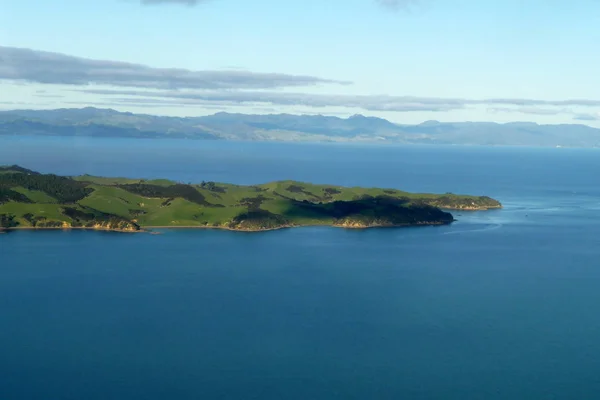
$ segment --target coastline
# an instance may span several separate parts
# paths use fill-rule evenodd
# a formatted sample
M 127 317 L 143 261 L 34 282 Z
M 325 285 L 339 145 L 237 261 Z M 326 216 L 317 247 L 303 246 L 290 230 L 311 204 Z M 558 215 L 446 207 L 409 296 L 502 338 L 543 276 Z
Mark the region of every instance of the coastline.
M 198 225 L 196 226 L 192 225 L 190 226 L 143 226 L 142 230 L 150 231 L 150 233 L 152 229 L 187 229 L 185 230 L 194 229 L 205 229 L 222 230 L 238 232 L 260 232 L 273 231 L 292 228 L 298 227 L 309 226 L 307 225 L 286 225 L 277 227 L 260 229 L 238 229 L 222 226 L 208 226 Z
M 498 206 L 474 207 L 447 207 L 437 206 L 440 210 L 455 211 L 463 211 L 470 212 L 485 211 L 503 209 L 503 204 Z
M 138 230 L 124 230 L 103 228 L 83 227 L 20 227 L 0 228 L 0 234 L 11 231 L 26 230 L 36 231 L 49 230 L 57 231 L 81 230 L 127 233 L 153 233 L 152 229 L 202 229 L 223 230 L 237 232 L 245 232 L 252 233 L 274 231 L 286 229 L 308 227 L 327 227 L 357 230 L 365 229 L 388 228 L 402 228 L 451 225 L 455 220 L 448 222 L 428 222 L 387 225 L 382 224 L 362 226 L 335 224 L 317 224 L 295 225 L 285 225 L 277 227 L 258 229 L 239 229 L 222 226 L 204 226 L 200 225 L 194 226 L 143 226 Z
M 402 224 L 388 225 L 380 224 L 364 226 L 358 226 L 335 224 L 313 224 L 291 225 L 284 225 L 270 228 L 254 229 L 239 229 L 222 226 L 172 226 L 143 226 L 142 230 L 150 231 L 153 229 L 207 229 L 222 230 L 238 232 L 261 232 L 274 231 L 286 229 L 309 227 L 328 227 L 346 229 L 362 229 L 385 228 L 404 228 L 426 226 L 437 226 L 448 225 L 456 221 L 455 220 L 448 222 L 426 222 L 410 224 Z
M 0 228 L 0 234 L 5 233 L 10 231 L 27 230 L 35 230 L 33 231 L 42 230 L 65 230 L 63 231 L 72 230 L 79 230 L 102 231 L 108 232 L 131 233 L 140 233 L 145 232 L 144 229 L 136 230 L 125 230 L 104 228 L 82 227 L 42 227 L 24 226 L 26 227 L 18 226 L 20 227 Z

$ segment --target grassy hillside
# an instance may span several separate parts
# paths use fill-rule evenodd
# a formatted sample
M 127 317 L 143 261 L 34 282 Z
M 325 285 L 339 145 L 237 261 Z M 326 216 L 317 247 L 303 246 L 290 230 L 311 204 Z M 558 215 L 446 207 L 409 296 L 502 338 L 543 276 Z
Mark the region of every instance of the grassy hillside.
M 144 227 L 210 227 L 240 230 L 259 230 L 308 225 L 326 225 L 350 227 L 393 226 L 448 224 L 453 221 L 452 215 L 441 209 L 482 210 L 501 207 L 500 203 L 490 197 L 448 194 L 442 195 L 409 193 L 394 189 L 347 187 L 320 185 L 291 181 L 283 181 L 251 186 L 243 186 L 211 182 L 189 185 L 166 180 L 140 180 L 124 178 L 109 178 L 88 176 L 68 177 L 37 173 L 17 166 L 0 167 L 0 222 L 2 227 L 88 227 L 134 231 Z

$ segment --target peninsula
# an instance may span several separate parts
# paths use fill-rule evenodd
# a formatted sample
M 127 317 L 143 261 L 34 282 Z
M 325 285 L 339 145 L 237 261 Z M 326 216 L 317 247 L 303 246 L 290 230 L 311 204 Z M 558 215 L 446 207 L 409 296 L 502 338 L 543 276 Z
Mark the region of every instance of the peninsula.
M 313 184 L 291 181 L 279 181 L 265 184 L 248 186 L 211 182 L 188 184 L 162 179 L 152 180 L 98 177 L 87 175 L 71 177 L 43 174 L 16 165 L 0 167 L 0 229 L 37 228 L 83 228 L 130 232 L 159 227 L 180 227 L 215 228 L 245 231 L 258 231 L 292 227 L 318 225 L 357 228 L 451 224 L 455 220 L 447 210 L 484 210 L 503 207 L 498 201 L 486 196 L 418 194 L 404 192 L 396 189 L 363 188 Z

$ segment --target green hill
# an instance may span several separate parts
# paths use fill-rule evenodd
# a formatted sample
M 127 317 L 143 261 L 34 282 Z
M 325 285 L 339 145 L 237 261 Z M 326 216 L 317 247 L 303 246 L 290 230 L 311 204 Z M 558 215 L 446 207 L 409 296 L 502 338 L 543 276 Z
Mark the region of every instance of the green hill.
M 42 174 L 17 166 L 0 167 L 0 228 L 87 228 L 132 231 L 153 227 L 206 227 L 250 231 L 255 231 L 309 225 L 324 225 L 357 228 L 388 226 L 439 225 L 454 222 L 453 216 L 442 209 L 481 210 L 502 207 L 498 201 L 485 196 L 417 194 L 409 193 L 394 189 L 364 188 L 353 188 L 288 181 L 283 181 L 251 186 L 244 186 L 211 182 L 202 182 L 198 184 L 184 184 L 166 180 L 149 180 L 96 177 L 86 175 L 75 177 L 63 177 L 50 174 Z

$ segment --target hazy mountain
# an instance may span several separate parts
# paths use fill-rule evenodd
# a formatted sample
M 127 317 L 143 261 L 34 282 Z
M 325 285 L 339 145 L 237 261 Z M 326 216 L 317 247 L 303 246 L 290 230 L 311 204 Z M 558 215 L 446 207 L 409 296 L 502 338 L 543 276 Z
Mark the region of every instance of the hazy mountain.
M 0 135 L 35 135 L 150 138 L 174 138 L 240 140 L 315 141 L 384 141 L 402 143 L 426 143 L 449 144 L 554 146 L 600 147 L 600 129 L 578 124 L 562 125 L 542 125 L 526 122 L 518 122 L 502 124 L 483 122 L 469 122 L 449 123 L 430 121 L 415 125 L 394 124 L 384 119 L 357 115 L 347 118 L 316 115 L 293 115 L 289 114 L 257 115 L 236 114 L 221 112 L 210 116 L 181 118 L 128 113 L 88 107 L 80 109 L 36 110 L 21 110 L 0 112 Z

